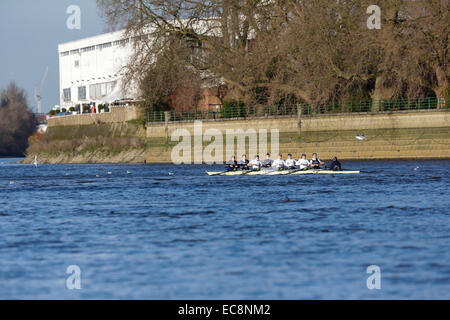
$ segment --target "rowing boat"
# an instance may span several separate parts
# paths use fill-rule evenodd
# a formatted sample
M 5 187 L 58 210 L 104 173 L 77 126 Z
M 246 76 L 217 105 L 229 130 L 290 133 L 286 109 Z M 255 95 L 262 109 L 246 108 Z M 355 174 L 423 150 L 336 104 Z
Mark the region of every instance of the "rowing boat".
M 267 170 L 263 170 L 259 171 L 237 171 L 217 172 L 213 172 L 205 171 L 209 176 L 224 175 L 228 176 L 241 175 L 295 175 L 318 174 L 359 174 L 361 171 L 343 171 L 321 170 L 283 170 L 279 171 Z
M 268 170 L 266 171 L 262 170 L 260 171 L 239 171 L 217 172 L 213 172 L 205 171 L 209 176 L 222 175 L 232 176 L 235 175 L 296 175 L 317 174 L 359 174 L 361 171 L 343 171 L 321 170 L 308 170 L 302 171 L 290 170 L 274 171 Z

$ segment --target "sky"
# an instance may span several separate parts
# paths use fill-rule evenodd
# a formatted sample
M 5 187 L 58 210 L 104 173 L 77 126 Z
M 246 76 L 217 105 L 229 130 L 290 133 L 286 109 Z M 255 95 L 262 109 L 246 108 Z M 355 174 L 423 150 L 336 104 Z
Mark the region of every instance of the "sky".
M 49 67 L 48 75 L 42 91 L 42 111 L 47 112 L 55 105 L 59 105 L 59 77 L 58 44 L 67 42 L 104 33 L 108 29 L 103 20 L 98 14 L 95 0 L 0 0 L 0 88 L 6 88 L 12 79 L 19 85 L 26 90 L 29 107 L 36 111 L 36 103 L 34 97 L 34 88 L 39 87 L 46 67 Z M 81 10 L 81 28 L 72 30 L 67 27 L 66 22 L 71 15 L 66 13 L 70 5 L 78 5 Z

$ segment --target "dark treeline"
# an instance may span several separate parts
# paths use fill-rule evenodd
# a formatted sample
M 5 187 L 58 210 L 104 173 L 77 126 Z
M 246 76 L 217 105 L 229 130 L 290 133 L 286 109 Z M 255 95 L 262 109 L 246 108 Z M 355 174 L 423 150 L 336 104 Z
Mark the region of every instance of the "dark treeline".
M 0 95 L 0 156 L 23 156 L 28 146 L 28 139 L 36 130 L 37 122 L 35 116 L 30 110 L 28 106 L 26 96 L 24 90 L 20 88 L 12 81 L 7 88 L 1 90 Z
M 174 0 L 97 0 L 97 4 L 107 23 L 114 29 L 125 27 L 135 46 L 135 54 L 128 67 L 128 87 L 131 81 L 139 83 L 147 104 L 159 108 L 185 109 L 192 108 L 199 96 L 201 86 L 217 87 L 218 94 L 226 91 L 226 99 L 232 98 L 253 106 L 304 103 L 319 104 L 371 100 L 446 96 L 449 92 L 448 38 L 449 34 L 449 0 L 410 1 L 406 0 L 354 0 L 341 1 L 331 0 L 300 1 L 296 0 L 230 0 L 212 1 L 194 0 L 190 1 Z M 368 29 L 367 22 L 372 13 L 366 11 L 373 3 L 381 7 L 381 29 Z M 189 50 L 180 49 L 180 43 L 184 43 Z

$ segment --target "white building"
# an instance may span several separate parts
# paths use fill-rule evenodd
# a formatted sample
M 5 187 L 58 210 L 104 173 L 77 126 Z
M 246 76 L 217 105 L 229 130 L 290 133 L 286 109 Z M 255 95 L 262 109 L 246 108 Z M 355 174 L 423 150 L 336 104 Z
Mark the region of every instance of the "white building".
M 60 77 L 60 104 L 61 108 L 68 109 L 77 105 L 86 105 L 92 103 L 98 104 L 109 103 L 118 100 L 135 98 L 136 92 L 132 90 L 125 95 L 122 91 L 122 85 L 121 81 L 124 72 L 123 67 L 127 65 L 129 59 L 133 52 L 133 47 L 129 38 L 126 37 L 124 31 L 113 32 L 79 40 L 58 45 Z

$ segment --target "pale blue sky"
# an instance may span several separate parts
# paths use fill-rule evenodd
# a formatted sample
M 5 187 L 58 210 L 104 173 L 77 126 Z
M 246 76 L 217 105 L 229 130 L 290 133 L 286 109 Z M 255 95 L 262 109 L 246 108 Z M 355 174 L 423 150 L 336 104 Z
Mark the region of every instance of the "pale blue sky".
M 66 42 L 103 33 L 106 29 L 104 22 L 98 15 L 96 0 L 0 0 L 0 88 L 5 88 L 12 79 L 26 90 L 30 107 L 36 108 L 34 96 L 34 88 L 39 86 L 42 77 L 46 66 L 49 66 L 49 73 L 42 94 L 42 111 L 49 111 L 54 105 L 59 104 L 59 74 L 57 44 Z M 81 9 L 81 30 L 70 30 L 65 26 L 69 15 L 65 12 L 70 5 L 78 5 Z

